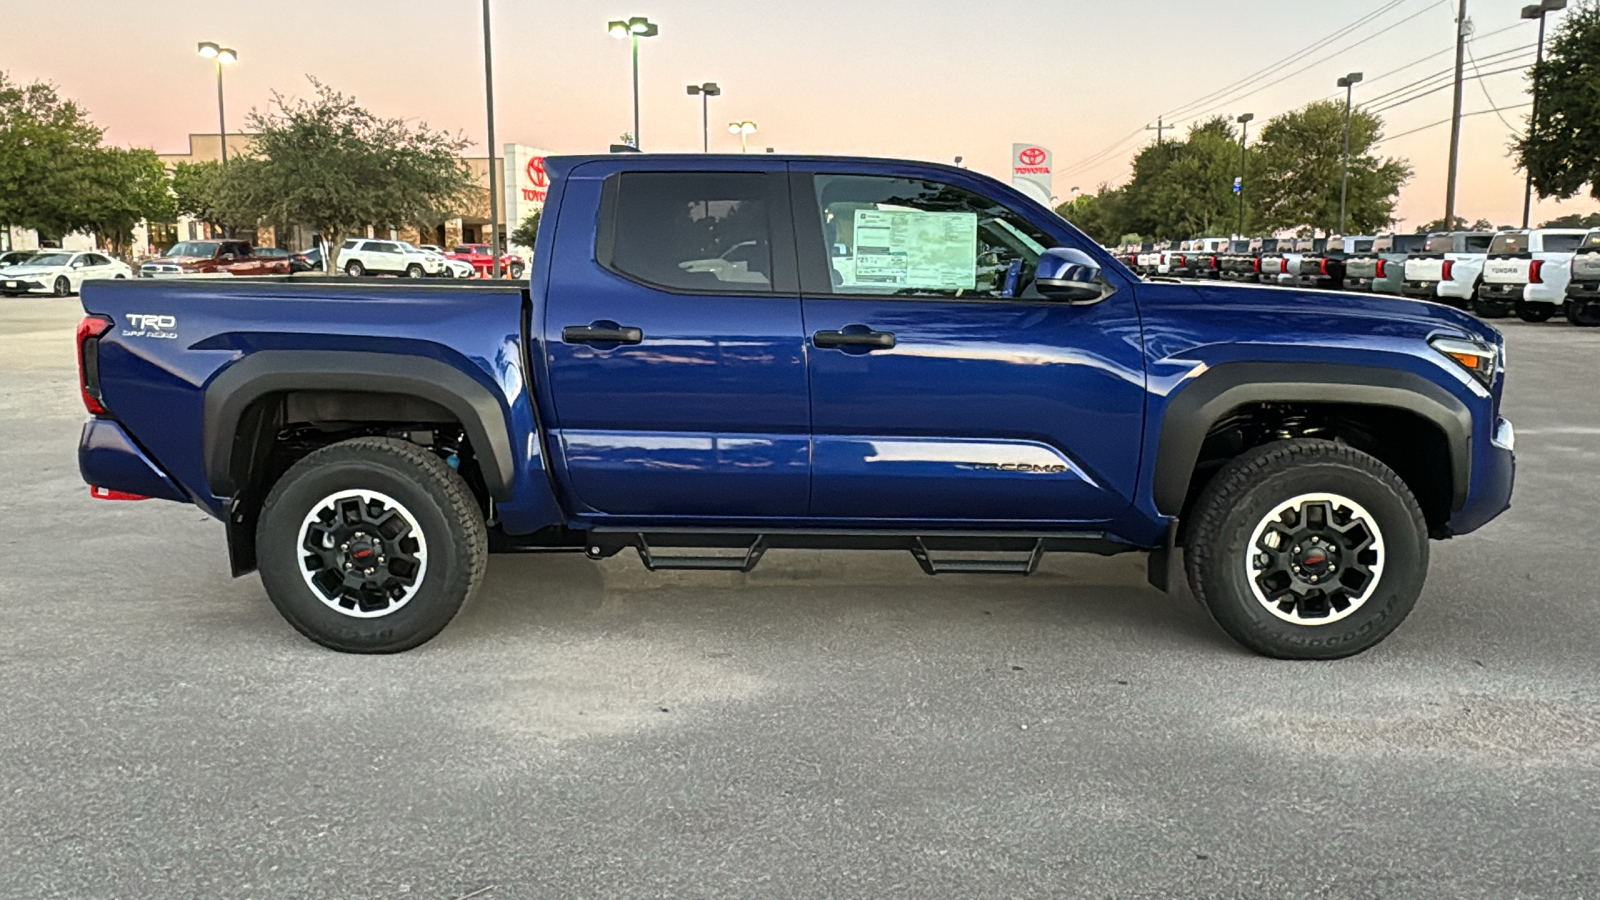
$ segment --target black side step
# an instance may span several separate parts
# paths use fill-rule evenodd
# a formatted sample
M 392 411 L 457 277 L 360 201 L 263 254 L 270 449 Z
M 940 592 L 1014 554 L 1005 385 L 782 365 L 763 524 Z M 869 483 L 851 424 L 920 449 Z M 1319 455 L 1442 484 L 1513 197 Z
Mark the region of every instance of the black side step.
M 695 555 L 667 556 L 660 555 L 651 548 L 645 534 L 636 534 L 636 547 L 643 565 L 650 571 L 673 570 L 713 570 L 749 572 L 759 563 L 767 548 L 765 535 L 757 536 L 746 549 L 742 557 L 734 555 L 722 556 Z
M 1037 568 L 1044 552 L 1044 541 L 1040 539 L 1035 541 L 1032 549 L 1020 560 L 962 558 L 940 559 L 935 557 L 921 537 L 917 537 L 910 551 L 924 572 L 929 575 L 954 574 L 1002 574 L 1031 575 Z

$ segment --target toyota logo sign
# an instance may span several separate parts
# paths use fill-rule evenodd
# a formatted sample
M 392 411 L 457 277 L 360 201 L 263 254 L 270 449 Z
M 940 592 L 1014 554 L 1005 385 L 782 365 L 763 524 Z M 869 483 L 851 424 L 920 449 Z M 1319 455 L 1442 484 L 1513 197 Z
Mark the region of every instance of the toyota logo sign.
M 1018 157 L 1022 163 L 1029 166 L 1039 166 L 1046 160 L 1046 152 L 1042 149 L 1036 147 L 1033 147 L 1022 150 Z
M 529 160 L 526 170 L 527 177 L 534 187 L 539 188 L 547 187 L 548 179 L 545 169 L 545 157 L 534 157 Z

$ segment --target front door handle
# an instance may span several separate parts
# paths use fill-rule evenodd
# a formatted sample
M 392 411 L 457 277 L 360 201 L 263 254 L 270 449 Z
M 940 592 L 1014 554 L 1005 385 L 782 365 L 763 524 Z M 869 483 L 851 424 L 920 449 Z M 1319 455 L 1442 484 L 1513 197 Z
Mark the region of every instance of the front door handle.
M 813 344 L 818 348 L 850 348 L 868 351 L 878 349 L 893 349 L 896 345 L 895 333 L 874 331 L 863 325 L 852 325 L 840 330 L 818 331 L 813 336 Z
M 596 322 L 586 326 L 568 326 L 562 329 L 562 342 L 569 344 L 640 344 L 644 338 L 641 328 L 622 326 L 609 322 Z

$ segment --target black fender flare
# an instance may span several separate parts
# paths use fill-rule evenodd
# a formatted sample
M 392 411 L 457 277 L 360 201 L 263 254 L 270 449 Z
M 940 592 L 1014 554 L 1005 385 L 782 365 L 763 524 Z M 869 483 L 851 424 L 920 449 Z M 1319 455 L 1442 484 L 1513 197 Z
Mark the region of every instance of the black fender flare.
M 1419 416 L 1439 428 L 1451 447 L 1452 509 L 1460 509 L 1467 497 L 1471 473 L 1472 414 L 1463 402 L 1439 385 L 1419 375 L 1402 370 L 1332 363 L 1237 362 L 1220 364 L 1187 382 L 1169 402 L 1158 428 L 1159 442 L 1153 481 L 1153 500 L 1159 513 L 1176 516 L 1181 512 L 1204 439 L 1214 424 L 1233 409 L 1253 403 L 1290 402 L 1353 404 L 1399 409 Z
M 416 396 L 446 408 L 458 419 L 470 441 L 488 491 L 498 501 L 509 498 L 514 476 L 514 458 L 505 405 L 490 389 L 457 368 L 436 359 L 412 355 L 354 351 L 268 350 L 252 353 L 219 373 L 205 389 L 203 439 L 205 472 L 212 491 L 216 496 L 233 496 L 239 489 L 232 470 L 236 439 L 243 413 L 260 397 L 283 391 L 331 389 Z

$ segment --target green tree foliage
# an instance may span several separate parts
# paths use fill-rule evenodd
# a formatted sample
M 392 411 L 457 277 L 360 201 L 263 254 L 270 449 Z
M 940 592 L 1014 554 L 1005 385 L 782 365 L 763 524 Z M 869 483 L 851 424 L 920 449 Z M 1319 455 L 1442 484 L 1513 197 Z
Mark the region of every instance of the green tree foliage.
M 509 243 L 529 248 L 534 248 L 539 226 L 542 216 L 542 211 L 536 209 L 522 220 L 515 230 L 508 237 Z
M 1345 108 L 1341 101 L 1320 101 L 1276 117 L 1265 125 L 1252 155 L 1250 197 L 1257 214 L 1258 230 L 1273 231 L 1306 228 L 1332 233 L 1338 230 Z M 1392 220 L 1399 190 L 1414 173 L 1407 160 L 1380 157 L 1373 151 L 1383 134 L 1383 119 L 1358 109 L 1351 116 L 1347 232 L 1369 234 L 1384 229 Z
M 164 168 L 152 152 L 103 146 L 102 132 L 75 102 L 61 97 L 54 86 L 41 82 L 21 86 L 0 72 L 0 224 L 35 229 L 47 238 L 57 239 L 72 231 L 89 231 L 115 250 L 125 248 L 139 220 L 170 218 L 171 208 Z
M 1537 107 L 1529 115 L 1524 137 L 1512 144 L 1512 154 L 1519 167 L 1531 173 L 1533 185 L 1541 197 L 1572 198 L 1588 187 L 1589 195 L 1600 199 L 1600 2 L 1585 0 L 1570 10 L 1552 38 L 1543 62 L 1531 68 L 1529 79 L 1538 97 Z
M 315 99 L 292 99 L 276 94 L 268 112 L 252 111 L 247 121 L 256 135 L 251 151 L 224 166 L 212 197 L 212 215 L 233 223 L 264 222 L 281 228 L 301 223 L 317 230 L 335 247 L 347 236 L 370 225 L 433 229 L 466 203 L 477 187 L 459 154 L 469 143 L 463 138 L 400 119 L 381 119 L 358 105 L 354 99 L 314 80 Z
M 176 211 L 212 225 L 222 225 L 219 215 L 221 166 L 215 162 L 178 163 L 174 168 L 171 178 L 171 189 L 174 199 Z
M 1600 212 L 1596 212 L 1585 215 L 1575 213 L 1562 216 L 1545 222 L 1537 227 L 1542 228 L 1584 228 L 1589 229 L 1600 228 Z
M 1442 217 L 1419 226 L 1415 230 L 1415 234 L 1427 234 L 1466 231 L 1495 231 L 1496 229 L 1491 221 L 1481 217 L 1469 224 L 1465 217 L 1456 216 L 1448 226 Z

